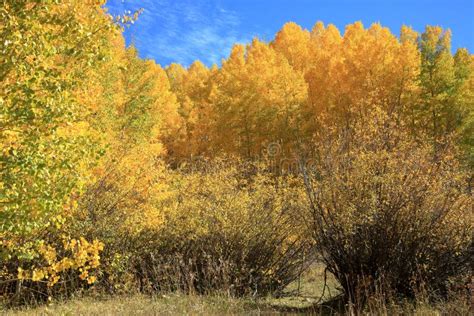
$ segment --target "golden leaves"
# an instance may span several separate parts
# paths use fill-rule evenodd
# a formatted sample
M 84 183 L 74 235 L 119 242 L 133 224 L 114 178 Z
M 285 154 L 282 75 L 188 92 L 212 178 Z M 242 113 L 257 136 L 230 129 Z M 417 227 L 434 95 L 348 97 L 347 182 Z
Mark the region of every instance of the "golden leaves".
M 18 268 L 17 277 L 21 280 L 29 280 L 36 282 L 46 280 L 49 287 L 54 286 L 61 279 L 61 275 L 71 270 L 80 272 L 79 278 L 86 281 L 90 284 L 94 283 L 98 277 L 89 273 L 100 266 L 100 258 L 99 253 L 104 249 L 104 244 L 96 240 L 89 242 L 85 238 L 73 239 L 63 237 L 63 247 L 58 249 L 41 241 L 38 246 L 37 251 L 40 257 L 44 261 L 44 265 L 40 267 L 35 267 L 26 270 L 20 267 Z M 61 251 L 61 258 L 58 258 L 58 251 Z

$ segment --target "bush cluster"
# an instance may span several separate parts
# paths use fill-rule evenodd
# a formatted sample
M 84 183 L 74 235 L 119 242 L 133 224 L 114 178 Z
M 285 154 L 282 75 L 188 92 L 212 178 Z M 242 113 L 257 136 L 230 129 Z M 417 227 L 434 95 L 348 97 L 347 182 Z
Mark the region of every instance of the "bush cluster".
M 5 1 L 0 2 L 0 222 L 0 299 L 10 303 L 27 303 L 89 290 L 112 293 L 177 291 L 200 294 L 224 292 L 232 296 L 278 295 L 319 255 L 340 284 L 346 300 L 361 307 L 379 293 L 385 299 L 402 297 L 412 299 L 422 292 L 445 298 L 472 274 L 474 223 L 473 196 L 474 64 L 472 55 L 464 48 L 452 55 L 449 31 L 430 26 L 421 34 L 402 26 L 399 38 L 377 23 L 365 29 L 360 21 L 348 26 L 342 36 L 334 26 L 316 23 L 311 33 L 292 22 L 285 25 L 270 44 L 256 39 L 246 46 L 236 44 L 222 66 L 209 68 L 197 61 L 187 69 L 174 63 L 164 69 L 153 61 L 140 59 L 135 48 L 126 46 L 121 30 L 139 16 L 139 11 L 116 17 L 107 14 L 103 0 Z
M 304 176 L 310 199 L 307 216 L 310 221 L 316 246 L 328 269 L 340 283 L 347 299 L 361 307 L 372 297 L 398 298 L 403 297 L 413 299 L 422 294 L 432 298 L 447 298 L 453 289 L 452 284 L 461 281 L 468 282 L 472 271 L 474 218 L 473 213 L 474 200 L 468 188 L 468 175 L 459 164 L 452 147 L 447 146 L 435 153 L 431 144 L 421 144 L 413 140 L 400 128 L 389 122 L 386 113 L 380 112 L 355 124 L 351 131 L 332 135 L 318 150 L 318 169 L 308 169 Z
M 263 295 L 280 292 L 297 277 L 310 255 L 311 244 L 304 232 L 305 226 L 295 218 L 294 211 L 303 207 L 305 196 L 300 180 L 294 177 L 277 177 L 267 172 L 261 165 L 218 160 L 205 162 L 190 168 L 162 171 L 159 183 L 151 184 L 149 191 L 154 193 L 149 198 L 157 212 L 149 213 L 159 217 L 150 222 L 141 202 L 133 203 L 128 209 L 112 207 L 117 203 L 97 200 L 120 196 L 114 189 L 113 178 L 100 180 L 97 188 L 88 192 L 93 196 L 85 197 L 80 219 L 75 228 L 89 238 L 103 241 L 107 246 L 102 253 L 102 276 L 96 286 L 115 292 L 137 290 L 148 292 L 161 291 L 180 291 L 199 294 L 224 292 L 234 296 L 251 295 Z M 123 216 L 135 213 L 135 209 L 142 210 L 141 216 Z M 134 194 L 129 191 L 126 196 Z

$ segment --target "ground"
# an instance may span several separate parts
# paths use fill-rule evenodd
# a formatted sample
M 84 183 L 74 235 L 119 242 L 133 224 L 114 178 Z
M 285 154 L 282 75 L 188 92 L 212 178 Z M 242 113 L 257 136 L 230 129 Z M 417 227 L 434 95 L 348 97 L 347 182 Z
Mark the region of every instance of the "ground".
M 329 273 L 326 282 L 327 286 L 323 296 L 324 280 L 324 269 L 321 265 L 317 265 L 302 275 L 301 279 L 294 282 L 288 286 L 286 296 L 278 298 L 250 298 L 240 299 L 223 296 L 201 296 L 178 294 L 165 294 L 153 296 L 148 296 L 139 294 L 126 296 L 90 296 L 74 298 L 64 301 L 52 300 L 49 304 L 41 306 L 15 309 L 0 309 L 0 315 L 98 315 L 103 316 L 112 315 L 253 315 L 302 314 L 332 315 L 340 313 L 342 309 L 338 299 L 337 283 Z M 437 306 L 419 304 L 415 310 L 412 305 L 393 306 L 387 309 L 385 305 L 381 310 L 373 311 L 369 310 L 366 314 L 373 314 L 390 315 L 394 314 L 429 315 L 471 315 L 470 307 L 458 302 L 450 302 Z
M 294 282 L 287 287 L 287 295 L 280 298 L 252 298 L 238 299 L 225 296 L 198 296 L 178 294 L 169 294 L 153 296 L 139 295 L 104 297 L 103 296 L 74 298 L 66 301 L 60 301 L 52 300 L 49 304 L 33 308 L 24 308 L 12 310 L 0 310 L 1 314 L 12 315 L 131 315 L 201 315 L 244 314 L 248 315 L 275 314 L 281 312 L 302 311 L 311 309 L 319 303 L 337 294 L 336 281 L 328 274 L 327 282 L 328 286 L 321 297 L 324 286 L 324 269 L 322 265 L 317 265 L 302 275 L 301 279 Z

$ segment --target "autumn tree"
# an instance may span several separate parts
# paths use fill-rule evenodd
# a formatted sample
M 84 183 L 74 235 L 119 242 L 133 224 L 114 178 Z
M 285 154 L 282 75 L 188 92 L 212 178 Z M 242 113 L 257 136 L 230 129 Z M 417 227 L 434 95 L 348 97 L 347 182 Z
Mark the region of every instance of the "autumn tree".
M 314 124 L 333 124 L 350 126 L 350 122 L 353 118 L 371 110 L 372 103 L 382 104 L 399 119 L 401 114 L 408 105 L 416 88 L 415 81 L 417 79 L 418 57 L 416 39 L 407 35 L 413 31 L 404 27 L 402 31 L 402 41 L 398 40 L 388 29 L 376 24 L 365 30 L 360 22 L 347 26 L 343 37 L 340 36 L 338 30 L 330 24 L 326 29 L 322 23 L 317 23 L 312 32 L 312 66 L 305 76 L 309 86 L 309 112 L 313 115 Z M 318 127 L 313 125 L 312 132 L 318 131 Z
M 116 97 L 110 108 L 106 107 L 97 113 L 103 124 L 113 127 L 106 136 L 107 150 L 100 165 L 95 169 L 96 179 L 88 184 L 87 190 L 81 198 L 80 209 L 76 216 L 81 219 L 75 228 L 86 232 L 94 238 L 110 242 L 108 252 L 121 251 L 113 246 L 120 242 L 117 234 L 115 240 L 111 241 L 107 238 L 114 231 L 121 231 L 124 238 L 149 226 L 158 226 L 160 219 L 159 210 L 153 205 L 159 190 L 158 182 L 161 178 L 164 165 L 164 157 L 168 154 L 166 145 L 177 133 L 180 127 L 180 120 L 176 95 L 172 92 L 166 72 L 152 60 L 140 60 L 134 47 L 122 48 L 122 60 L 114 60 L 109 68 L 118 67 L 115 79 L 119 84 L 104 87 L 107 92 L 110 88 L 118 90 L 108 91 Z M 107 78 L 107 72 L 103 75 Z
M 182 120 L 182 124 L 180 132 L 174 136 L 174 147 L 170 148 L 176 158 L 191 158 L 191 156 L 201 156 L 210 152 L 210 139 L 213 135 L 212 126 L 213 108 L 208 99 L 211 89 L 211 71 L 199 61 L 195 61 L 188 69 L 184 69 L 182 66 L 175 64 L 170 65 L 166 70 L 168 76 L 171 83 L 172 91 L 176 94 L 179 104 L 178 112 Z
M 16 292 L 20 294 L 23 279 L 32 286 L 52 286 L 58 282 L 61 272 L 82 269 L 81 279 L 95 282 L 88 270 L 98 267 L 97 255 L 101 248 L 100 243 L 74 239 L 66 232 L 58 232 L 76 207 L 75 202 L 90 174 L 90 169 L 97 160 L 101 147 L 96 144 L 89 128 L 89 115 L 93 110 L 80 102 L 80 88 L 87 80 L 88 71 L 101 64 L 109 55 L 108 45 L 104 45 L 108 36 L 119 31 L 112 18 L 104 13 L 101 1 L 57 1 L 53 2 L 3 1 L 0 5 L 0 14 L 2 21 L 0 28 L 0 46 L 1 56 L 0 69 L 0 131 L 1 153 L 0 204 L 0 257 L 2 278 L 6 276 L 7 281 L 2 283 L 2 293 Z
M 2 162 L 1 195 L 2 211 L 0 217 L 2 234 L 7 232 L 22 235 L 29 235 L 51 223 L 61 222 L 61 213 L 76 190 L 90 163 L 94 162 L 96 150 L 90 146 L 85 128 L 88 109 L 81 106 L 75 96 L 76 89 L 85 79 L 82 71 L 96 65 L 107 53 L 101 44 L 103 35 L 115 28 L 110 19 L 103 13 L 99 3 L 88 1 L 81 3 L 61 0 L 60 4 L 4 1 L 0 7 L 0 12 L 3 22 L 0 31 L 2 57 L 0 82 Z
M 451 52 L 451 32 L 438 27 L 428 26 L 421 36 L 420 43 L 421 60 L 420 85 L 421 92 L 418 109 L 418 126 L 423 134 L 427 136 L 433 146 L 435 154 L 452 134 L 462 126 L 472 111 L 472 89 L 467 82 L 471 78 L 472 60 L 466 50 L 459 49 L 454 57 Z
M 460 144 L 463 149 L 465 158 L 469 167 L 474 168 L 474 57 L 465 49 L 459 49 L 454 56 L 456 69 L 455 73 L 456 83 L 456 88 L 458 92 L 456 96 L 456 100 L 459 104 L 460 115 L 461 119 L 459 123 L 458 131 L 460 136 Z
M 218 136 L 216 143 L 217 149 L 247 157 L 257 157 L 268 143 L 277 143 L 281 145 L 283 150 L 287 150 L 290 145 L 298 136 L 301 124 L 299 111 L 306 101 L 307 93 L 306 84 L 302 75 L 294 70 L 283 55 L 277 52 L 268 45 L 256 39 L 246 49 L 242 46 L 234 46 L 230 57 L 224 63 L 220 72 L 216 77 L 217 88 L 211 99 L 216 109 L 216 132 Z
M 301 28 L 299 25 L 293 22 L 289 22 L 284 25 L 280 31 L 276 34 L 275 38 L 271 43 L 272 48 L 284 55 L 292 67 L 296 70 L 305 73 L 308 68 L 312 66 L 310 62 L 310 32 Z

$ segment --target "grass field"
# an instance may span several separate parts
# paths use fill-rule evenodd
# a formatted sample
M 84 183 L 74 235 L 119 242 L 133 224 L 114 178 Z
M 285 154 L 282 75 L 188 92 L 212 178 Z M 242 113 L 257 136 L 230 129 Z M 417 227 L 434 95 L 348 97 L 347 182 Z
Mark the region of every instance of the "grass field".
M 310 311 L 321 310 L 320 303 L 337 294 L 336 282 L 328 273 L 327 286 L 323 297 L 324 279 L 324 268 L 318 265 L 304 273 L 299 281 L 296 281 L 288 286 L 287 293 L 284 297 L 276 298 L 271 297 L 265 298 L 250 298 L 238 299 L 225 296 L 202 296 L 175 294 L 148 296 L 139 294 L 126 296 L 89 296 L 74 298 L 64 301 L 53 300 L 48 304 L 43 306 L 1 310 L 2 314 L 9 315 L 158 315 L 192 315 L 245 314 L 255 315 Z
M 25 307 L 13 309 L 0 309 L 1 315 L 135 315 L 266 315 L 289 314 L 338 315 L 344 314 L 345 307 L 341 305 L 338 299 L 337 283 L 331 275 L 327 274 L 326 289 L 323 296 L 322 291 L 324 287 L 324 268 L 318 265 L 304 273 L 300 280 L 288 285 L 286 296 L 278 298 L 271 297 L 263 298 L 231 298 L 224 295 L 206 296 L 186 295 L 178 293 L 149 296 L 139 294 L 124 296 L 112 296 L 90 295 L 78 297 L 63 301 L 53 299 L 49 304 L 35 307 Z M 472 315 L 472 310 L 464 302 L 455 301 L 436 305 L 420 303 L 415 307 L 411 304 L 402 304 L 394 306 L 384 306 L 377 310 L 369 310 L 364 314 L 373 315 Z

